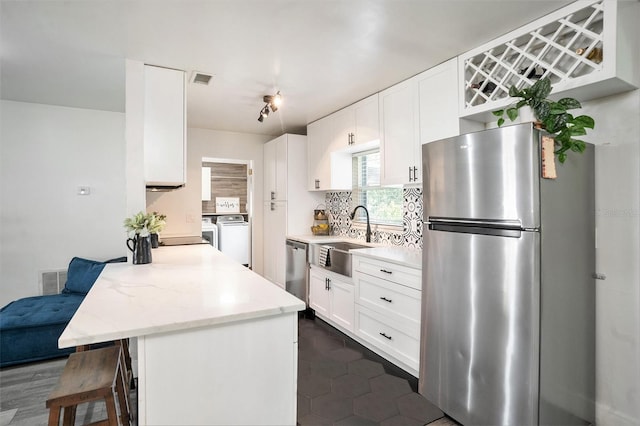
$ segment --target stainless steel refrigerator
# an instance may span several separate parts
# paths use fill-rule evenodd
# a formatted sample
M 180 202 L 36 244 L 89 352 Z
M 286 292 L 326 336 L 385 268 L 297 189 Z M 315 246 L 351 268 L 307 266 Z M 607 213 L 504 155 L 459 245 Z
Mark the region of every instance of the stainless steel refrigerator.
M 452 418 L 465 425 L 490 425 L 587 424 L 595 420 L 595 252 L 594 153 L 590 144 L 583 154 L 571 153 L 565 164 L 557 164 L 557 179 L 541 178 L 541 139 L 544 134 L 527 123 L 464 135 L 423 145 L 424 223 L 422 328 L 419 392 Z

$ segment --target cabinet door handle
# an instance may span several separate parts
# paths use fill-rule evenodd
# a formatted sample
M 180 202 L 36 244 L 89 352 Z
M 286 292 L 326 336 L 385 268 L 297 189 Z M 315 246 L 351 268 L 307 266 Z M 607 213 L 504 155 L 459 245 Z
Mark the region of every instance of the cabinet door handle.
M 409 169 L 409 182 L 412 182 L 412 169 L 411 167 L 407 168 Z
M 381 297 L 380 298 L 380 299 L 389 303 L 392 303 L 392 299 L 389 299 L 383 296 Z
M 272 201 L 270 204 L 270 209 L 271 211 L 275 211 L 276 210 L 275 205 L 274 201 L 273 203 Z
M 413 173 L 414 181 L 417 181 L 418 180 L 417 175 L 417 169 L 418 171 L 417 167 L 414 166 L 413 169 Z
M 391 271 L 384 269 L 380 269 L 380 273 L 381 272 L 388 274 L 392 274 L 392 271 Z
M 392 340 L 392 337 L 388 335 L 383 332 L 380 332 L 379 334 L 389 340 Z
M 315 179 L 315 189 L 320 189 L 320 181 L 319 179 Z
M 276 196 L 275 198 L 275 191 L 271 191 L 270 194 L 271 200 L 275 200 Z
M 327 290 L 331 290 L 331 282 L 330 278 L 327 278 Z

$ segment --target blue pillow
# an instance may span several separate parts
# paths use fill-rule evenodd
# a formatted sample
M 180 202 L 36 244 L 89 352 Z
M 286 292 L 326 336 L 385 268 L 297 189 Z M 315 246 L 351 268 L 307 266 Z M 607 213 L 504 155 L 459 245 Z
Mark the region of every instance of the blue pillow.
M 86 295 L 89 291 L 102 271 L 106 263 L 75 257 L 70 262 L 67 273 L 67 279 L 63 293 L 70 293 Z
M 93 285 L 107 263 L 114 263 L 127 262 L 127 257 L 124 256 L 101 262 L 75 257 L 70 262 L 67 273 L 67 280 L 61 293 L 86 295 Z

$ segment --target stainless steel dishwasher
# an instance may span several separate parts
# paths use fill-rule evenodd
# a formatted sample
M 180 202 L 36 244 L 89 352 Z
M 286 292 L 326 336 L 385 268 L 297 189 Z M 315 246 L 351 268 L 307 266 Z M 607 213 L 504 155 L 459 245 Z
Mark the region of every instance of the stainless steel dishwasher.
M 305 302 L 308 307 L 308 244 L 288 239 L 286 241 L 286 290 Z

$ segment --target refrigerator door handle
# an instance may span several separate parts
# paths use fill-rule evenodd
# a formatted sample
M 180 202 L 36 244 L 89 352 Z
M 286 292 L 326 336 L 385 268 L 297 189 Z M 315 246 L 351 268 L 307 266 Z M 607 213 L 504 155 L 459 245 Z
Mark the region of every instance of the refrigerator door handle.
M 509 225 L 504 222 L 487 221 L 479 220 L 474 221 L 470 220 L 465 221 L 459 220 L 430 220 L 431 221 L 426 223 L 428 229 L 432 231 L 438 231 L 460 233 L 474 234 L 515 238 L 520 238 L 524 230 L 514 223 Z
M 428 217 L 428 223 L 433 224 L 443 224 L 461 226 L 486 227 L 489 228 L 501 228 L 506 229 L 523 230 L 521 220 L 495 220 L 473 219 L 450 218 L 436 217 Z

